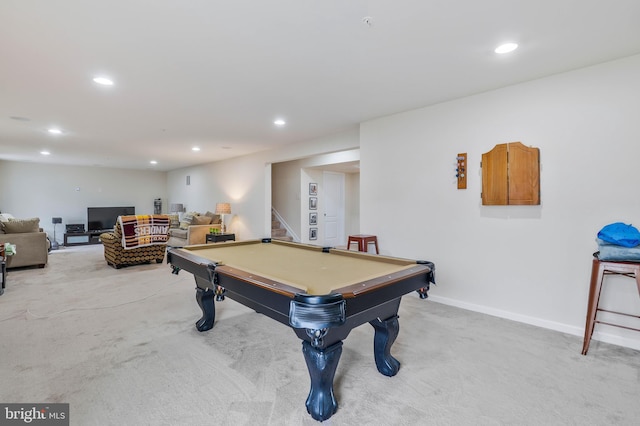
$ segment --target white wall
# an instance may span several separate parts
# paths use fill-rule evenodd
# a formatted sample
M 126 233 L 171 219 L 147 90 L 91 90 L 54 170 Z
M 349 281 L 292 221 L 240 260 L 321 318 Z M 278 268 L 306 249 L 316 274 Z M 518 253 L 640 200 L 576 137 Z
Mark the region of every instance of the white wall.
M 592 255 L 597 248 L 594 241 L 597 231 L 609 222 L 620 221 L 640 225 L 640 206 L 638 168 L 640 124 L 640 55 L 558 75 L 438 105 L 361 123 L 361 228 L 378 236 L 382 253 L 434 261 L 437 267 L 438 286 L 432 290 L 433 299 L 476 310 L 576 334 L 583 335 Z M 481 206 L 481 155 L 498 144 L 514 141 L 541 148 L 541 206 Z M 605 290 L 603 303 L 633 312 L 640 312 L 640 303 L 634 281 L 624 278 L 610 278 L 617 284 Z M 640 349 L 640 336 L 636 333 L 599 325 L 594 337 Z M 458 152 L 468 152 L 468 190 L 456 190 L 455 159 Z M 391 212 L 384 206 L 395 206 Z
M 134 206 L 138 214 L 152 214 L 154 198 L 162 198 L 164 213 L 168 209 L 166 193 L 166 172 L 56 165 L 9 161 L 0 161 L 0 211 L 10 213 L 19 218 L 40 217 L 40 226 L 53 238 L 52 217 L 62 217 L 63 223 L 56 227 L 56 237 L 59 242 L 63 241 L 65 223 L 81 223 L 87 226 L 87 207 L 122 206 Z
M 350 173 L 346 175 L 346 193 L 350 195 L 346 199 L 345 207 L 346 211 L 345 222 L 345 235 L 361 234 L 360 227 L 360 172 L 356 173 Z
M 358 147 L 358 128 L 354 129 L 315 140 L 292 144 L 279 148 L 254 154 L 213 163 L 176 170 L 168 172 L 168 191 L 170 203 L 184 203 L 188 210 L 200 211 L 213 210 L 216 202 L 225 201 L 232 203 L 232 217 L 230 221 L 229 231 L 236 233 L 236 239 L 251 239 L 271 236 L 271 164 L 310 157 L 320 154 L 350 150 Z M 191 176 L 191 186 L 185 184 L 187 175 Z

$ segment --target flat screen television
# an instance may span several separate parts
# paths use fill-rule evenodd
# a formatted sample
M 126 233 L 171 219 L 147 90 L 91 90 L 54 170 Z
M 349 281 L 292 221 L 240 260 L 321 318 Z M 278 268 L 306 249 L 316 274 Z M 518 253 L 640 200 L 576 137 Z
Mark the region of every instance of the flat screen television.
M 135 215 L 135 207 L 88 207 L 87 211 L 88 223 L 88 232 L 104 231 L 113 229 L 119 215 Z

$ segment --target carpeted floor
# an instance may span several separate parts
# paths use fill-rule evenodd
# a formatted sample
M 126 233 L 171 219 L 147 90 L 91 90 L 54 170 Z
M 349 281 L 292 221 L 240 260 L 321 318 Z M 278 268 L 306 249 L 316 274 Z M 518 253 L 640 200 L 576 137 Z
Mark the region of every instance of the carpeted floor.
M 299 339 L 286 327 L 228 299 L 218 304 L 215 329 L 200 334 L 193 327 L 201 312 L 196 304 L 193 277 L 183 270 L 177 277 L 166 264 L 150 264 L 116 270 L 105 265 L 101 245 L 64 248 L 51 254 L 47 268 L 9 270 L 6 293 L 0 297 L 0 403 L 69 402 L 71 425 L 318 425 L 306 412 L 304 404 L 310 386 Z M 357 327 L 345 342 L 335 381 L 335 389 L 340 408 L 324 425 L 636 425 L 640 416 L 640 358 L 637 351 L 593 341 L 588 356 L 580 356 L 580 338 L 422 300 L 413 294 L 404 297 L 400 309 L 400 334 L 391 351 L 403 366 L 393 379 L 378 374 L 373 359 L 373 327 Z

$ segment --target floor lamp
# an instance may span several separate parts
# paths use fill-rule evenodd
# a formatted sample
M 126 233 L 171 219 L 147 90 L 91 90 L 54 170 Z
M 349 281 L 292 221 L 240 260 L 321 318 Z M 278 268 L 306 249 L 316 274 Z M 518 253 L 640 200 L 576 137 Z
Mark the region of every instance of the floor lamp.
M 62 223 L 62 218 L 60 217 L 52 217 L 52 222 L 54 226 L 54 235 L 53 240 L 51 243 L 51 250 L 55 250 L 59 249 L 59 245 L 56 238 L 56 225 Z

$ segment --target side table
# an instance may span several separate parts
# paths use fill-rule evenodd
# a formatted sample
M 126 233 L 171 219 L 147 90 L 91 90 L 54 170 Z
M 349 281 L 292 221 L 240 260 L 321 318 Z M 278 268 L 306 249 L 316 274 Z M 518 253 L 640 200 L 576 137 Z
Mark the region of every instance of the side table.
M 233 233 L 227 234 L 206 234 L 206 243 L 215 243 L 227 241 L 235 241 L 235 234 Z

